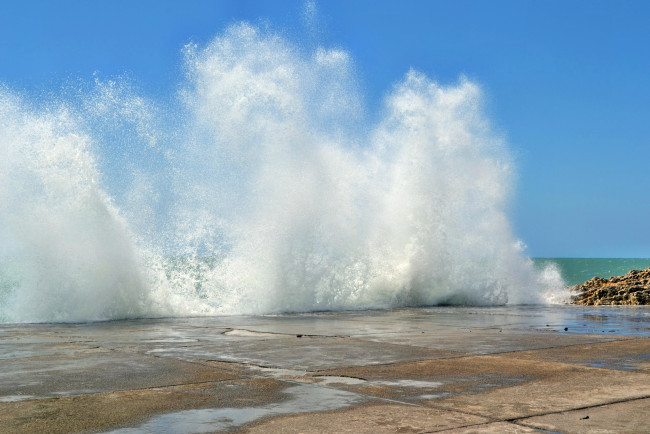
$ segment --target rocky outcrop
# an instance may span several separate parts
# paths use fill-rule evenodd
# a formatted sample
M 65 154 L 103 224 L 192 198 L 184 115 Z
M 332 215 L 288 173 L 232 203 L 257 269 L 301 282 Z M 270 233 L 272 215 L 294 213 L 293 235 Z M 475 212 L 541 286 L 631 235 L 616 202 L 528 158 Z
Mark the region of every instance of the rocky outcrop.
M 614 276 L 609 279 L 605 279 L 600 277 L 595 277 L 587 281 L 583 284 L 576 285 L 570 288 L 574 293 L 572 297 L 572 303 L 583 305 L 646 305 L 650 304 L 650 268 L 643 270 L 632 270 L 621 276 Z

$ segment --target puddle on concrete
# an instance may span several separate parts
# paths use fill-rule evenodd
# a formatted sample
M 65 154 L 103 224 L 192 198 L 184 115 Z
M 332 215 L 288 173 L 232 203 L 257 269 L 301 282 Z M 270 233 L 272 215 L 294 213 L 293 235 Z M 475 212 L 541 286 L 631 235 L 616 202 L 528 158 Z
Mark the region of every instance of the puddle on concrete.
M 7 395 L 5 396 L 0 397 L 0 402 L 6 403 L 23 401 L 24 400 L 34 399 L 38 397 L 31 395 Z
M 295 377 L 302 377 L 306 375 L 307 371 L 303 370 L 299 370 L 279 368 L 271 368 L 249 365 L 248 367 L 254 370 L 259 371 L 263 374 L 264 377 L 280 378 Z
M 446 393 L 434 394 L 425 394 L 414 397 L 417 400 L 431 400 L 443 398 L 451 395 L 450 393 L 444 392 Z
M 290 378 L 296 381 L 314 382 L 321 385 L 359 385 L 363 384 L 373 386 L 382 386 L 408 388 L 438 388 L 444 384 L 440 382 L 415 380 L 406 379 L 389 381 L 383 380 L 366 380 L 361 378 L 341 376 L 330 376 L 324 375 L 308 376 L 307 371 L 287 369 L 250 366 L 250 368 L 261 372 L 266 376 L 278 379 L 283 378 Z
M 623 360 L 617 359 L 602 359 L 594 360 L 587 364 L 587 366 L 608 369 L 627 371 L 634 371 L 640 369 L 640 366 L 650 361 L 650 354 L 640 354 Z
M 318 384 L 329 385 L 358 385 L 363 384 L 371 386 L 381 386 L 407 388 L 438 388 L 444 384 L 440 382 L 413 380 L 406 379 L 389 381 L 383 380 L 365 380 L 360 378 L 336 376 L 316 376 L 318 377 L 311 377 L 316 380 Z
M 187 338 L 162 338 L 158 339 L 144 339 L 141 341 L 145 344 L 153 344 L 158 343 L 168 344 L 172 344 L 195 343 L 200 341 L 197 339 Z
M 244 337 L 283 337 L 278 333 L 254 331 L 242 329 L 234 329 L 228 331 L 222 334 L 229 336 Z
M 248 368 L 261 372 L 262 376 L 276 378 L 276 379 L 289 378 L 295 381 L 315 383 L 322 385 L 342 385 L 351 386 L 360 385 L 396 387 L 407 388 L 439 388 L 444 384 L 440 382 L 404 379 L 398 380 L 367 380 L 355 377 L 320 375 L 308 375 L 308 371 L 288 369 L 260 367 L 252 365 Z
M 353 385 L 364 384 L 368 383 L 366 380 L 358 378 L 351 377 L 333 376 L 319 376 L 313 377 L 319 384 L 328 385 L 332 384 L 347 385 Z
M 334 410 L 360 403 L 368 398 L 354 393 L 332 389 L 311 384 L 300 384 L 283 390 L 292 397 L 286 401 L 257 407 L 190 410 L 183 411 L 156 416 L 138 427 L 118 429 L 110 432 L 123 434 L 130 433 L 148 433 L 152 432 L 161 433 L 203 433 L 233 429 L 260 419 L 281 415 Z
M 372 381 L 371 384 L 374 385 L 394 387 L 419 388 L 437 388 L 443 385 L 443 383 L 439 382 L 424 381 L 412 380 L 396 380 L 392 381 Z

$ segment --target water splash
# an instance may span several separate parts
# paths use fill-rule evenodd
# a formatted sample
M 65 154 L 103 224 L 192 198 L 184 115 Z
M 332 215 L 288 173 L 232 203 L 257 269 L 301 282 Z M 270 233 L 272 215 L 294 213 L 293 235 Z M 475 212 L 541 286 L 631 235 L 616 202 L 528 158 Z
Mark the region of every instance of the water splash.
M 176 102 L 162 106 L 147 101 L 122 82 L 97 82 L 92 88 L 47 109 L 34 109 L 5 89 L 0 92 L 3 158 L 0 179 L 1 216 L 0 316 L 6 321 L 69 321 L 164 315 L 226 314 L 351 309 L 442 304 L 472 304 L 539 303 L 562 294 L 560 276 L 551 270 L 539 273 L 521 251 L 506 214 L 512 180 L 512 162 L 505 144 L 491 132 L 481 110 L 481 88 L 464 78 L 453 86 L 442 86 L 413 70 L 389 92 L 378 122 L 368 122 L 350 54 L 340 50 L 319 48 L 309 53 L 281 37 L 245 24 L 234 25 L 204 48 L 189 44 L 184 51 L 186 78 Z
M 146 282 L 135 255 L 124 224 L 110 200 L 99 186 L 100 177 L 90 150 L 91 139 L 77 129 L 74 117 L 65 107 L 40 112 L 30 109 L 25 102 L 3 91 L 0 95 L 0 148 L 3 153 L 0 164 L 0 266 L 0 318 L 11 321 L 73 321 L 140 316 L 146 313 Z

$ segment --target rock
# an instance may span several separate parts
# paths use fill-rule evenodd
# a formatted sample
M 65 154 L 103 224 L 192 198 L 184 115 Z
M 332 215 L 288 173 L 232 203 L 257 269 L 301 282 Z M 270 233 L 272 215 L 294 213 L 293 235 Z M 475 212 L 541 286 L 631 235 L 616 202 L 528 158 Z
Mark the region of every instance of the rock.
M 588 280 L 582 284 L 576 285 L 570 288 L 574 294 L 572 297 L 572 303 L 583 305 L 645 305 L 650 304 L 650 268 L 643 270 L 632 270 L 625 274 L 620 276 L 613 276 L 608 279 L 597 277 Z

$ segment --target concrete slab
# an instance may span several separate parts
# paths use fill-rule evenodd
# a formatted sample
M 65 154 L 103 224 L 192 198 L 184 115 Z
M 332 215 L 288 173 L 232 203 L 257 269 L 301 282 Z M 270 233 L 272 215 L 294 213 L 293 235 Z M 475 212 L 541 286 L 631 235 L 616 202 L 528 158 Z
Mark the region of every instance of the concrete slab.
M 441 350 L 435 350 L 405 345 L 377 343 L 358 339 L 331 337 L 292 336 L 291 338 L 275 339 L 261 339 L 256 337 L 244 338 L 238 337 L 227 342 L 190 344 L 180 347 L 172 345 L 159 346 L 154 349 L 147 349 L 147 354 L 163 357 L 179 358 L 184 360 L 229 361 L 260 366 L 293 369 L 314 370 L 341 366 L 372 365 L 404 361 L 433 359 L 457 356 L 457 353 Z
M 318 371 L 318 375 L 328 376 L 349 377 L 363 379 L 363 383 L 341 386 L 349 389 L 383 397 L 398 398 L 410 397 L 421 400 L 446 398 L 454 396 L 477 395 L 496 388 L 510 388 L 516 385 L 530 383 L 552 378 L 575 375 L 580 372 L 580 367 L 569 365 L 516 359 L 509 354 L 498 356 L 467 356 L 450 359 L 444 359 L 392 364 L 374 367 L 370 366 Z M 423 393 L 419 384 L 437 384 L 436 390 Z M 425 396 L 431 393 L 435 394 L 432 399 Z M 408 387 L 409 382 L 415 386 Z
M 273 402 L 262 405 L 251 402 L 249 406 L 237 407 L 226 405 L 213 408 L 185 410 L 157 415 L 145 422 L 133 427 L 115 430 L 114 433 L 152 432 L 179 433 L 204 433 L 222 431 L 231 431 L 251 423 L 285 415 L 293 415 L 303 413 L 314 413 L 318 416 L 324 413 L 352 406 L 361 405 L 367 402 L 368 398 L 357 394 L 309 384 L 297 384 L 285 383 L 285 387 L 280 390 L 280 398 Z
M 459 428 L 449 430 L 444 432 L 455 434 L 492 434 L 490 433 L 499 434 L 511 434 L 540 433 L 539 430 L 507 422 L 491 422 L 491 423 Z
M 508 420 L 616 402 L 648 397 L 650 396 L 650 377 L 646 374 L 593 368 L 579 367 L 564 364 L 530 361 L 545 372 L 539 378 L 504 387 L 497 387 L 483 393 L 473 394 L 458 394 L 442 398 L 430 404 L 437 407 L 476 414 L 499 420 Z M 502 362 L 493 359 L 490 364 Z
M 585 344 L 562 347 L 555 347 L 531 351 L 521 351 L 512 356 L 522 359 L 552 361 L 580 364 L 587 366 L 619 370 L 650 372 L 650 339 L 645 338 L 594 343 L 589 345 Z
M 497 308 L 441 308 L 267 316 L 133 320 L 87 324 L 0 325 L 0 432 L 127 432 L 312 431 L 381 431 L 524 432 L 538 428 L 572 432 L 586 426 L 593 430 L 636 431 L 645 425 L 650 395 L 650 327 L 650 308 L 630 309 L 555 307 L 501 307 Z
M 125 390 L 167 386 L 181 384 L 191 384 L 212 381 L 219 381 L 236 378 L 238 374 L 213 367 L 189 363 L 180 360 L 159 358 L 140 354 L 116 351 L 100 349 L 78 351 L 73 354 L 8 359 L 2 360 L 0 372 L 0 402 L 17 400 L 21 397 L 39 398 L 46 397 L 57 397 Z
M 453 429 L 451 428 L 487 423 L 487 419 L 472 415 L 448 411 L 432 409 L 409 405 L 389 404 L 372 404 L 336 412 L 300 415 L 276 418 L 246 428 L 242 432 L 251 433 L 267 433 L 271 432 L 294 433 L 359 433 L 432 432 Z
M 361 338 L 375 342 L 394 343 L 432 349 L 451 351 L 458 353 L 485 354 L 493 354 L 534 349 L 552 348 L 563 347 L 581 344 L 612 341 L 614 339 L 625 339 L 629 337 L 616 337 L 599 335 L 570 333 L 551 331 L 536 332 L 527 330 L 507 329 L 454 328 L 454 329 L 431 330 L 416 332 L 399 332 L 382 335 L 366 335 Z
M 650 398 L 641 399 L 571 411 L 557 413 L 529 418 L 517 421 L 519 424 L 543 430 L 560 432 L 583 433 L 637 433 L 648 432 L 650 425 Z
M 144 424 L 157 414 L 166 414 L 186 410 L 207 409 L 227 407 L 244 408 L 271 404 L 285 398 L 280 391 L 283 385 L 272 379 L 237 380 L 190 385 L 99 393 L 64 397 L 56 399 L 31 399 L 0 404 L 0 432 L 9 433 L 20 432 L 24 433 L 45 432 L 49 433 L 92 432 L 101 432 L 127 426 L 135 427 Z

